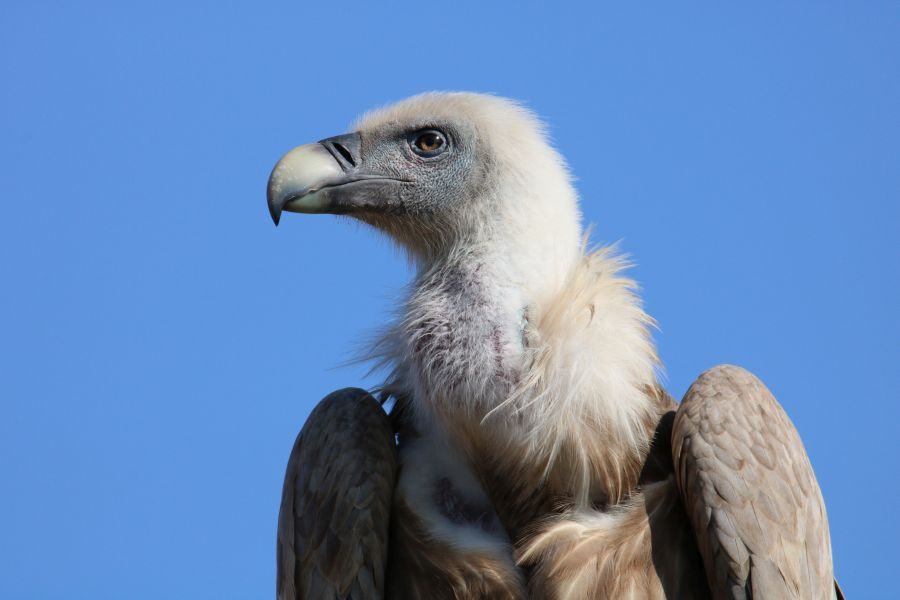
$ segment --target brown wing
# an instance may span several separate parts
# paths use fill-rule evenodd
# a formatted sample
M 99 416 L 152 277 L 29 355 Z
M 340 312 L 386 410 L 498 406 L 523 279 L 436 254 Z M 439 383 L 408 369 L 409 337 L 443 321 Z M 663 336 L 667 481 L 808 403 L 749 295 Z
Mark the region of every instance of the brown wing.
M 799 435 L 784 411 L 763 383 L 744 369 L 732 366 L 718 366 L 701 375 L 688 391 L 676 416 L 673 434 L 673 454 L 678 482 L 700 549 L 714 599 L 775 598 L 822 599 L 835 597 L 829 529 L 822 496 Z
M 394 437 L 388 418 L 376 400 L 364 390 L 348 388 L 331 393 L 314 409 L 296 440 L 287 466 L 278 523 L 277 546 L 277 579 L 276 594 L 278 600 L 375 599 L 384 597 L 389 517 L 397 464 Z

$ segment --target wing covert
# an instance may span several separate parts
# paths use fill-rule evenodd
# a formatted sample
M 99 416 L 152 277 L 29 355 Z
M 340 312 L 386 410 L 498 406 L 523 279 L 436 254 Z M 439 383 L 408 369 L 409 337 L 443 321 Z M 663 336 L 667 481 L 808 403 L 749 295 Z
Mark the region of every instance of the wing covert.
M 389 519 L 397 464 L 394 436 L 388 417 L 375 399 L 364 390 L 347 388 L 335 392 L 323 399 L 311 413 L 296 440 L 287 466 L 278 523 L 276 596 L 278 600 L 317 599 L 375 599 L 384 597 Z
M 785 598 L 822 599 L 835 597 L 830 539 L 823 499 L 804 447 L 792 422 L 764 384 L 747 370 L 725 364 L 703 373 L 688 391 L 676 415 L 673 433 L 673 454 L 678 484 L 694 529 L 714 599 Z

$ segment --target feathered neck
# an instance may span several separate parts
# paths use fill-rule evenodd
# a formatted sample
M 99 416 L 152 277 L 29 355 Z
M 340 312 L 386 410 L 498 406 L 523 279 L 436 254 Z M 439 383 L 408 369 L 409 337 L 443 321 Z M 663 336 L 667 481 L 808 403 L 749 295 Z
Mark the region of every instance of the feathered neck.
M 468 455 L 485 480 L 512 479 L 518 483 L 504 487 L 511 493 L 522 485 L 547 487 L 554 498 L 573 503 L 616 502 L 629 493 L 636 484 L 661 409 L 656 394 L 656 354 L 648 331 L 653 322 L 642 309 L 633 282 L 620 274 L 628 264 L 610 248 L 580 254 L 541 295 L 526 294 L 506 278 L 503 257 L 490 256 L 484 248 L 470 248 L 419 275 L 400 318 L 378 346 L 377 355 L 394 368 L 385 390 L 404 399 L 415 429 L 446 436 Z
M 528 324 L 525 331 L 525 366 L 523 379 L 511 396 L 488 414 L 486 419 L 519 417 L 524 426 L 529 458 L 546 467 L 549 479 L 557 481 L 575 503 L 617 502 L 635 486 L 660 413 L 656 374 L 658 359 L 648 330 L 654 322 L 643 310 L 633 281 L 620 275 L 629 264 L 610 247 L 587 253 L 573 266 L 555 295 L 530 307 Z

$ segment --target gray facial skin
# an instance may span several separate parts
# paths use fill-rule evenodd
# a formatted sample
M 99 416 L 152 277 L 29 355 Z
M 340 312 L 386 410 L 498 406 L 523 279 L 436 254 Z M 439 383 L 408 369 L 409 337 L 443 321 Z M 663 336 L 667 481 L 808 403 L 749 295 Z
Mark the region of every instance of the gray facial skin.
M 477 132 L 466 123 L 424 122 L 411 124 L 388 124 L 379 128 L 339 136 L 293 149 L 278 162 L 271 174 L 268 187 L 268 204 L 273 220 L 278 224 L 282 211 L 349 215 L 381 228 L 403 241 L 415 232 L 421 234 L 423 230 L 451 237 L 467 219 L 462 218 L 461 209 L 479 198 L 491 162 L 488 156 L 480 156 Z M 437 132 L 443 140 L 441 151 L 430 155 L 416 146 L 417 137 L 428 131 Z M 482 147 L 481 154 L 488 154 Z

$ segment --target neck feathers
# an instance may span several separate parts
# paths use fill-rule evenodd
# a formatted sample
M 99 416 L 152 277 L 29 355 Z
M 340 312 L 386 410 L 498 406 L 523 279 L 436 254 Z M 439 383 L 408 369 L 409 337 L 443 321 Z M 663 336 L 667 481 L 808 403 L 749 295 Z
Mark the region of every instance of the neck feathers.
M 484 418 L 487 424 L 494 420 L 519 423 L 529 460 L 545 466 L 549 480 L 562 487 L 575 503 L 617 501 L 635 486 L 659 413 L 659 403 L 655 395 L 657 358 L 649 333 L 653 321 L 642 309 L 632 280 L 620 276 L 628 264 L 607 247 L 584 256 L 572 269 L 558 291 L 544 302 L 530 306 L 526 329 L 523 378 L 515 391 Z
M 490 478 L 516 478 L 515 490 L 525 484 L 552 488 L 552 495 L 577 504 L 618 501 L 635 487 L 661 409 L 656 392 L 657 357 L 648 331 L 653 322 L 641 308 L 634 282 L 620 275 L 628 264 L 609 248 L 581 255 L 559 278 L 557 289 L 539 299 L 514 297 L 516 292 L 495 282 L 488 264 L 465 261 L 452 270 L 420 278 L 400 322 L 382 341 L 378 354 L 396 368 L 385 390 L 408 398 L 416 429 L 438 428 L 448 433 L 477 465 L 490 465 Z

